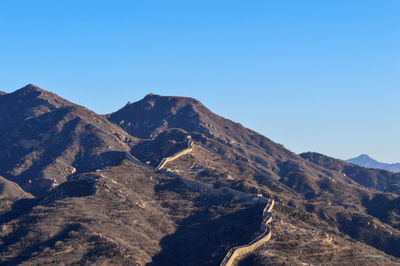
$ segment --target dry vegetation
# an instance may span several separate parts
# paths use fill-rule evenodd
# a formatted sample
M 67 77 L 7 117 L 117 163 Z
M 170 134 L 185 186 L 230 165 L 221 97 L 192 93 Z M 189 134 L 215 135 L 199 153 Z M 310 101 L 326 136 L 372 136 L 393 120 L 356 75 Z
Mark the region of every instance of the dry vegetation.
M 0 175 L 4 177 L 0 179 L 0 264 L 5 265 L 64 265 L 218 265 L 231 247 L 248 243 L 258 235 L 265 201 L 261 199 L 273 197 L 276 203 L 273 214 L 271 240 L 240 261 L 239 265 L 299 265 L 303 264 L 362 265 L 387 265 L 400 263 L 400 216 L 398 188 L 400 181 L 398 176 L 385 171 L 361 168 L 326 156 L 310 153 L 299 156 L 261 135 L 238 124 L 214 114 L 196 100 L 189 98 L 149 95 L 139 102 L 128 105 L 113 114 L 101 116 L 32 85 L 12 93 L 0 95 Z M 160 172 L 155 168 L 164 158 L 187 148 L 189 138 L 194 142 L 193 150 L 167 163 Z

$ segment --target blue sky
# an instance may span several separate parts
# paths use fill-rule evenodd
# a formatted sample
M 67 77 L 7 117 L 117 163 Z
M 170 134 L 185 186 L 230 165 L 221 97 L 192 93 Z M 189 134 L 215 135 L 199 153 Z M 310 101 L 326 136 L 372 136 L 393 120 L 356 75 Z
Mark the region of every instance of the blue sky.
M 0 89 L 10 93 L 30 82 L 99 113 L 109 113 L 121 108 L 126 102 L 139 100 L 151 92 L 164 95 L 194 96 L 215 112 L 251 128 L 284 145 L 295 152 L 314 151 L 344 159 L 366 153 L 381 161 L 400 162 L 400 106 L 400 1 L 337 0 L 317 1 L 233 1 L 151 1 L 42 1 L 2 0 L 0 4 Z

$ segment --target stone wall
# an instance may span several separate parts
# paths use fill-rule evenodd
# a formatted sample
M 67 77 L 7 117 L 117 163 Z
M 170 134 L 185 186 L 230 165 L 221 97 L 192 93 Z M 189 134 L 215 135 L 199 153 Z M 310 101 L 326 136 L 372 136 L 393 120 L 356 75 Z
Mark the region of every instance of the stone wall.
M 263 221 L 261 224 L 261 228 L 263 231 L 263 233 L 247 245 L 240 246 L 231 248 L 220 265 L 223 266 L 232 266 L 237 258 L 248 254 L 252 252 L 263 244 L 267 242 L 271 237 L 271 230 L 269 224 L 272 220 L 272 211 L 274 204 L 274 199 L 269 199 L 267 204 L 263 211 Z
M 189 140 L 188 144 L 188 148 L 185 149 L 171 156 L 167 157 L 164 158 L 157 167 L 156 169 L 159 170 L 161 170 L 167 163 L 172 161 L 180 157 L 181 156 L 185 155 L 189 153 L 193 150 L 193 141 L 191 140 Z
M 266 206 L 263 211 L 263 220 L 260 227 L 263 232 L 255 239 L 246 245 L 231 248 L 220 265 L 223 266 L 232 266 L 237 258 L 248 254 L 252 252 L 263 244 L 267 242 L 271 237 L 271 230 L 268 224 L 272 221 L 272 211 L 274 204 L 274 199 L 268 199 Z M 172 161 L 193 151 L 193 141 L 189 140 L 187 148 L 171 156 L 164 158 L 157 167 L 156 170 L 161 170 L 167 163 Z M 200 186 L 200 182 L 185 180 L 187 182 L 195 183 L 195 184 Z M 223 188 L 227 191 L 224 192 L 232 192 L 233 190 L 229 188 Z M 183 178 L 178 175 L 175 175 L 179 178 L 184 180 Z M 238 194 L 242 194 L 242 192 L 234 191 Z M 202 187 L 207 187 L 203 184 L 201 184 Z M 212 190 L 208 186 L 207 189 Z M 224 189 L 220 189 L 221 191 Z

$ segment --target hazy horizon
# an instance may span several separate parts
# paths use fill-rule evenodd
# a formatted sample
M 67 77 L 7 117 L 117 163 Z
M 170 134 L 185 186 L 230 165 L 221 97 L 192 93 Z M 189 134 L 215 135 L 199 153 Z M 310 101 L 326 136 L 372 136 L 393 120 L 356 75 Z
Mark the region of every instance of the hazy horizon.
M 400 80 L 400 1 L 329 1 L 286 2 L 208 1 L 193 3 L 181 1 L 122 1 L 115 3 L 100 1 L 70 1 L 66 2 L 34 1 L 5 1 L 0 4 L 0 49 L 0 90 L 11 92 L 31 83 L 101 114 L 113 112 L 124 106 L 129 101 L 138 101 L 150 92 L 163 95 L 188 96 L 199 100 L 214 112 L 257 131 L 297 153 L 313 151 L 342 159 L 349 159 L 364 153 L 381 162 L 390 163 L 400 162 L 399 116 Z

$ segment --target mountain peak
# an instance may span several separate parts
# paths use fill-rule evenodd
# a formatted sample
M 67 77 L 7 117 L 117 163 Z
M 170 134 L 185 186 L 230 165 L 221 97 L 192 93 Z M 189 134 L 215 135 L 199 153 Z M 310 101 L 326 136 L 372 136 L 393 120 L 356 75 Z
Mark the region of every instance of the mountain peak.
M 150 93 L 146 95 L 145 98 L 148 97 L 157 96 L 161 97 L 162 96 L 157 94 L 151 93 Z
M 26 85 L 20 89 L 18 90 L 20 91 L 24 91 L 29 92 L 38 91 L 43 92 L 44 90 L 37 86 L 33 84 L 30 83 Z
M 347 162 L 361 166 L 369 168 L 373 168 L 382 169 L 394 172 L 400 172 L 400 163 L 389 164 L 387 163 L 380 162 L 372 158 L 366 154 L 362 154 L 357 157 L 346 160 Z
M 28 84 L 22 88 L 26 88 L 29 89 L 27 88 L 38 90 L 43 90 L 41 88 L 31 83 Z
M 23 87 L 17 90 L 10 94 L 18 95 L 18 97 L 23 96 L 36 97 L 46 91 L 37 86 L 32 84 L 28 84 Z
M 203 113 L 210 113 L 210 111 L 195 99 L 187 97 L 173 96 L 162 96 L 154 93 L 150 93 L 140 100 L 136 102 L 127 105 L 118 111 L 109 115 L 109 120 L 119 125 L 131 134 L 142 138 L 146 138 L 157 135 L 159 133 L 164 129 L 182 127 L 182 123 L 186 125 L 185 129 L 191 131 L 198 125 L 199 116 Z
M 176 96 L 165 96 L 157 94 L 151 93 L 149 93 L 141 100 L 139 102 L 152 100 L 156 100 L 162 103 L 162 102 L 167 103 L 170 105 L 177 105 L 182 106 L 186 105 L 190 103 L 199 104 L 197 105 L 202 105 L 199 101 L 195 99 L 190 97 Z
M 362 154 L 357 157 L 351 159 L 354 159 L 366 161 L 374 161 L 378 162 L 369 156 L 370 155 L 364 154 Z
M 54 105 L 54 107 L 58 108 L 62 106 L 66 106 L 75 105 L 73 104 L 54 93 L 45 90 L 33 84 L 30 83 L 25 86 L 11 93 L 10 93 L 6 95 L 10 95 L 11 98 L 19 99 L 17 100 L 23 100 L 25 103 L 34 101 L 37 104 L 42 104 L 43 102 L 44 101 L 51 105 Z

